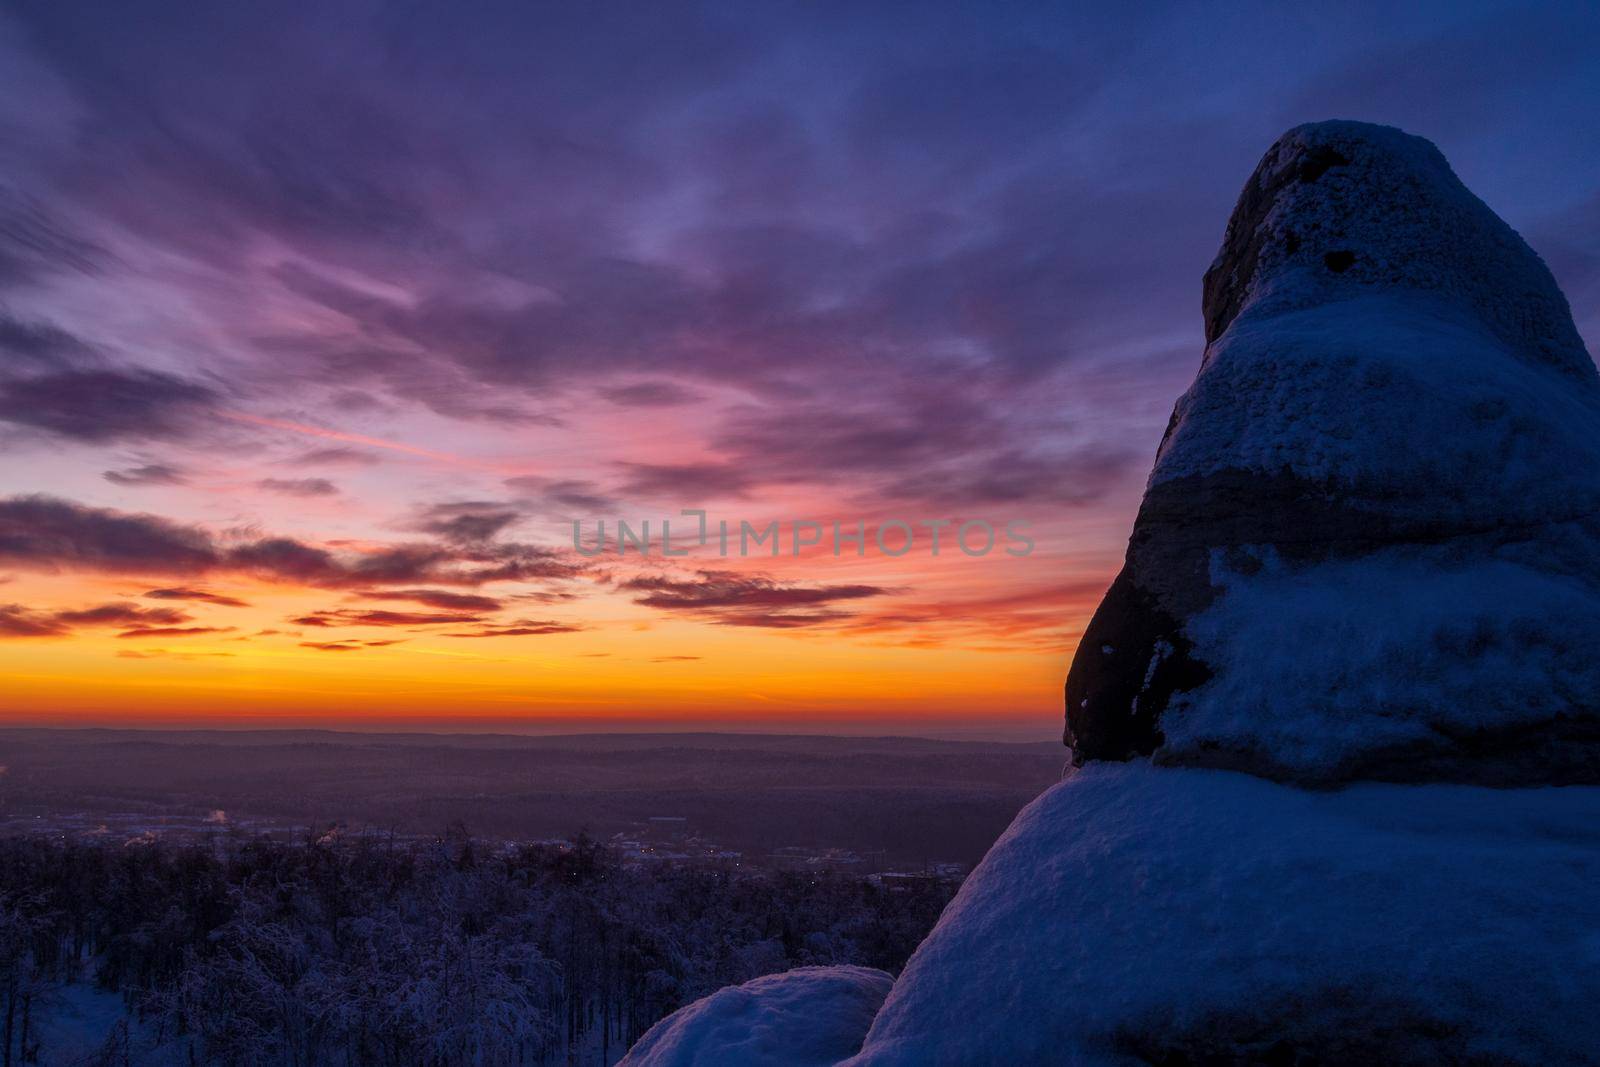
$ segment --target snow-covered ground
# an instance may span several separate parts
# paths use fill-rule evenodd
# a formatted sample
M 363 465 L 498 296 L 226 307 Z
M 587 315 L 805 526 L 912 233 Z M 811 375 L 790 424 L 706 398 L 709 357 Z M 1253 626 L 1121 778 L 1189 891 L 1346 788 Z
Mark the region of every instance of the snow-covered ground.
M 189 1042 L 183 1039 L 160 1041 L 151 1026 L 137 1018 L 137 1013 L 129 1010 L 121 994 L 100 989 L 86 977 L 51 989 L 40 1027 L 40 1063 L 45 1067 L 179 1067 L 193 1062 Z
M 1316 1062 L 1574 1064 L 1594 1061 L 1600 1043 L 1600 922 L 1600 787 L 1499 790 L 1475 786 L 1360 784 L 1335 792 L 1309 791 L 1233 772 L 1155 767 L 1138 762 L 1086 766 L 1026 808 L 967 882 L 899 978 L 851 1067 L 931 1067 L 982 1064 L 1110 1065 L 1144 1062 L 1205 1062 L 1208 1054 L 1303 1052 Z
M 118 1024 L 124 1020 L 126 1011 L 122 996 L 98 989 L 88 982 L 74 982 L 54 990 L 50 998 L 50 1011 L 45 1015 L 41 1030 L 41 1045 L 44 1061 L 57 1067 L 88 1063 L 103 1049 Z
M 726 988 L 687 1006 L 658 1023 L 637 1042 L 622 1063 L 622 1067 L 707 1067 L 713 1065 L 760 1067 L 828 1067 L 855 1053 L 893 981 L 887 973 L 869 968 L 838 966 L 834 967 L 805 967 L 759 978 L 739 986 Z

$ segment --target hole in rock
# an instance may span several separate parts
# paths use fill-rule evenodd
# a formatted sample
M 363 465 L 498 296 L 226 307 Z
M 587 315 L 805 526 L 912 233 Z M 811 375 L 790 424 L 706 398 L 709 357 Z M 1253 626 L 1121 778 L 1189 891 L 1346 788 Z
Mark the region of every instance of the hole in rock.
M 1355 261 L 1356 257 L 1353 252 L 1346 250 L 1337 250 L 1326 253 L 1323 259 L 1326 267 L 1336 273 L 1342 273 L 1350 267 Z
M 1336 150 L 1328 147 L 1321 147 L 1310 151 L 1300 164 L 1298 175 L 1300 181 L 1306 183 L 1315 183 L 1329 168 L 1346 165 L 1351 161 Z

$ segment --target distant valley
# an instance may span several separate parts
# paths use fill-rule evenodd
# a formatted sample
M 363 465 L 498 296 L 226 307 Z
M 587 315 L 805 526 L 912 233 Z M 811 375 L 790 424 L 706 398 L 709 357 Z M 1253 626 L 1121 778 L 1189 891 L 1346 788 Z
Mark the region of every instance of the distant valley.
M 201 731 L 12 729 L 0 733 L 0 834 L 47 828 L 110 834 L 313 828 L 429 835 L 451 831 L 507 841 L 561 839 L 583 830 L 601 839 L 648 837 L 654 820 L 679 820 L 694 839 L 743 854 L 757 864 L 782 855 L 853 851 L 899 867 L 976 862 L 1020 808 L 1059 777 L 1066 755 L 1059 744 L 753 734 L 600 734 L 533 737 L 510 735 L 361 734 L 311 730 Z

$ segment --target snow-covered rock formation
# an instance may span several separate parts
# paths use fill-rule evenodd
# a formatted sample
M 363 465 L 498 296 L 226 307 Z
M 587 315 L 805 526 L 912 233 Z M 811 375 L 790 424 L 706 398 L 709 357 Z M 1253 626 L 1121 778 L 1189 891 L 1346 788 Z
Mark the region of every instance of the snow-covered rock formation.
M 1600 909 L 1600 475 L 1600 381 L 1549 272 L 1520 239 L 1463 187 L 1431 144 L 1389 128 L 1334 121 L 1292 129 L 1269 152 L 1247 184 L 1204 288 L 1208 345 L 1196 382 L 1173 411 L 1120 574 L 1091 623 L 1067 679 L 1067 735 L 1078 768 L 1023 811 L 974 872 L 895 982 L 849 1067 L 1105 1066 L 1139 1064 L 1600 1064 Z M 682 1063 L 788 1063 L 735 1057 Z
M 1549 271 L 1526 244 L 1463 186 L 1431 143 L 1390 128 L 1330 121 L 1293 129 L 1273 146 L 1245 186 L 1203 290 L 1208 346 L 1195 384 L 1177 404 L 1150 478 L 1123 569 L 1089 626 L 1067 680 L 1067 738 L 1079 761 L 1153 754 L 1158 763 L 1229 767 L 1300 781 L 1364 778 L 1531 783 L 1600 781 L 1600 523 L 1600 382 Z
M 855 1053 L 891 985 L 892 977 L 881 970 L 841 965 L 837 967 L 804 967 L 723 989 L 666 1017 L 639 1039 L 618 1067 L 700 1067 L 749 1064 L 770 1067 L 829 1067 Z

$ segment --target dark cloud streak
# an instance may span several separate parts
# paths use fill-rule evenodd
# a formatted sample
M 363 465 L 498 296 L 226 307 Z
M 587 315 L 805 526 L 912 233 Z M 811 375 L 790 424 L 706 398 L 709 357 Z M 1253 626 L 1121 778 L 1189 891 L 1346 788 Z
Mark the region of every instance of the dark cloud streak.
M 73 369 L 0 381 L 0 419 L 62 438 L 95 444 L 126 440 L 183 438 L 193 434 L 203 417 L 220 399 L 215 389 L 167 373 L 140 369 Z
M 256 487 L 265 491 L 290 496 L 308 498 L 334 496 L 339 495 L 339 489 L 332 481 L 321 478 L 287 479 L 268 478 L 259 480 L 255 483 Z
M 698 572 L 690 579 L 667 576 L 641 576 L 621 582 L 619 589 L 636 594 L 635 603 L 667 611 L 701 615 L 718 625 L 786 629 L 831 623 L 850 618 L 850 613 L 835 609 L 831 605 L 888 595 L 894 590 L 868 584 L 811 586 L 776 581 L 768 578 L 715 570 Z
M 126 487 L 145 486 L 174 486 L 188 484 L 188 477 L 181 469 L 167 464 L 147 464 L 142 466 L 120 470 L 110 470 L 103 472 L 103 477 L 113 484 Z
M 375 585 L 432 583 L 473 586 L 495 581 L 567 579 L 579 576 L 586 568 L 555 550 L 518 543 L 420 543 L 391 545 L 370 552 L 337 554 L 290 538 L 263 537 L 237 544 L 222 542 L 204 530 L 152 515 L 121 512 L 41 495 L 0 498 L 0 563 L 32 570 L 68 569 L 127 575 L 236 573 L 327 588 L 363 588 Z
M 170 587 L 150 590 L 143 594 L 144 598 L 170 600 L 196 601 L 231 607 L 249 607 L 248 602 L 229 596 L 198 589 L 183 587 Z

